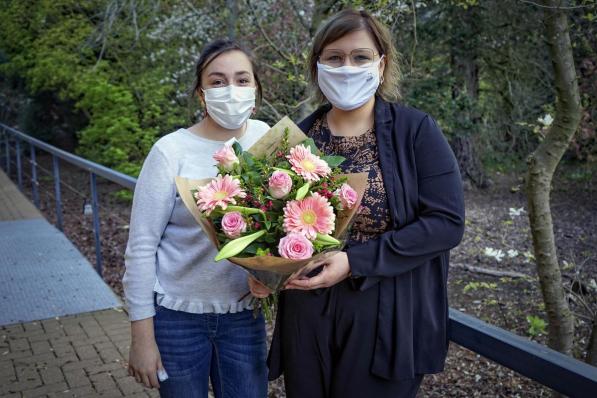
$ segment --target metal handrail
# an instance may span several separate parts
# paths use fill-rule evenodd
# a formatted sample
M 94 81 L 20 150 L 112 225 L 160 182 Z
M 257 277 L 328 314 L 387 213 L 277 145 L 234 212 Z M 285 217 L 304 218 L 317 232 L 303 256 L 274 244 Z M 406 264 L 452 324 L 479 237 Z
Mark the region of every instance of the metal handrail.
M 597 397 L 597 368 L 505 330 L 488 324 L 476 318 L 450 308 L 448 332 L 450 340 L 457 344 L 557 391 L 572 397 Z M 43 150 L 53 155 L 53 172 L 55 181 L 57 226 L 62 230 L 61 222 L 60 177 L 58 163 L 59 158 L 89 172 L 92 204 L 97 270 L 101 275 L 101 249 L 99 231 L 98 202 L 96 184 L 96 176 L 100 176 L 129 189 L 133 190 L 137 179 L 59 149 L 0 123 L 0 128 L 5 134 L 5 147 L 6 169 L 10 174 L 10 144 L 8 134 L 14 137 L 17 162 L 17 176 L 20 190 L 22 187 L 21 158 L 20 141 L 29 143 L 32 156 L 32 188 L 35 194 L 37 187 L 36 174 L 35 147 Z
M 5 148 L 4 153 L 6 170 L 10 175 L 11 157 L 11 137 L 15 144 L 17 180 L 19 189 L 23 190 L 22 171 L 22 151 L 21 146 L 23 142 L 29 144 L 31 171 L 31 178 L 33 203 L 40 208 L 38 186 L 36 149 L 42 150 L 52 155 L 52 171 L 54 179 L 56 226 L 59 230 L 63 231 L 62 203 L 60 184 L 60 174 L 59 161 L 62 160 L 89 172 L 90 182 L 91 212 L 93 219 L 93 226 L 97 272 L 102 276 L 102 268 L 103 258 L 101 250 L 99 211 L 99 201 L 97 193 L 97 175 L 133 191 L 137 180 L 130 176 L 55 147 L 4 124 L 0 122 L 0 130 L 5 135 L 4 140 Z
M 597 397 L 597 368 L 545 346 L 484 322 L 479 319 L 450 308 L 449 313 L 449 334 L 450 340 L 457 344 L 511 369 L 523 375 L 570 397 Z
M 0 127 L 15 137 L 57 157 L 87 171 L 95 174 L 129 189 L 133 190 L 136 183 L 136 179 L 130 176 L 94 162 L 88 160 L 60 149 L 23 133 L 7 125 L 0 123 Z

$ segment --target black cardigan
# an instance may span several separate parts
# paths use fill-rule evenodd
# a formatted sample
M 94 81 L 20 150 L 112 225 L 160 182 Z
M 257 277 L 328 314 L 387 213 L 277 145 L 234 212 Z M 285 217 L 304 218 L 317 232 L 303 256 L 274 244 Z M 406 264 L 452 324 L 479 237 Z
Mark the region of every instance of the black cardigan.
M 374 239 L 347 248 L 348 259 L 359 289 L 364 290 L 380 282 L 377 334 L 371 368 L 372 373 L 383 378 L 395 380 L 412 378 L 417 374 L 437 373 L 443 371 L 448 345 L 447 326 L 448 322 L 447 279 L 449 260 L 449 250 L 460 243 L 464 229 L 464 207 L 461 177 L 455 157 L 440 129 L 429 115 L 415 109 L 384 101 L 377 96 L 374 110 L 375 126 L 381 169 L 388 200 L 393 229 Z M 276 327 L 268 361 L 270 368 L 270 379 L 276 378 L 283 372 L 280 345 L 284 343 Z M 320 108 L 298 125 L 307 133 L 316 120 L 329 110 L 329 105 Z

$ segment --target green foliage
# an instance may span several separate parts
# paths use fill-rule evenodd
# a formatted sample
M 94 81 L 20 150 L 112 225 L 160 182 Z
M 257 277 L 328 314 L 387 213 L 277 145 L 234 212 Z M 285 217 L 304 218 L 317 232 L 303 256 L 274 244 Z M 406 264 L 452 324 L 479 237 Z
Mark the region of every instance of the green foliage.
M 3 0 L 0 11 L 0 65 L 1 106 L 19 115 L 7 115 L 48 141 L 77 130 L 78 154 L 136 176 L 151 145 L 162 135 L 193 123 L 200 114 L 197 98 L 189 98 L 189 89 L 194 79 L 194 64 L 203 45 L 211 39 L 227 36 L 229 13 L 224 0 L 210 2 L 95 0 L 85 1 L 65 0 L 26 2 L 15 0 Z M 272 124 L 285 114 L 298 121 L 319 105 L 306 97 L 310 96 L 305 65 L 313 35 L 326 17 L 345 7 L 365 8 L 389 26 L 401 56 L 403 102 L 430 113 L 438 121 L 447 137 L 472 137 L 488 165 L 495 164 L 497 169 L 512 161 L 523 161 L 541 138 L 537 122 L 555 101 L 550 64 L 541 27 L 542 9 L 516 0 L 493 1 L 459 0 L 410 2 L 406 0 L 314 2 L 253 0 L 239 3 L 238 21 L 232 21 L 238 38 L 257 52 L 265 101 L 255 116 Z M 572 144 L 571 156 L 590 163 L 597 152 L 597 90 L 593 83 L 597 77 L 597 27 L 594 7 L 583 7 L 569 11 L 584 112 L 582 124 Z
M 156 135 L 155 130 L 141 128 L 136 105 L 131 92 L 122 86 L 112 84 L 97 74 L 93 75 L 90 73 L 83 76 L 75 84 L 82 95 L 76 106 L 90 114 L 90 124 L 80 132 L 79 149 L 81 156 L 94 160 L 128 174 L 137 175 L 144 155 L 148 152 Z
M 479 282 L 474 281 L 466 284 L 463 289 L 463 293 L 466 293 L 470 291 L 475 291 L 481 289 L 488 289 L 493 290 L 497 289 L 497 283 Z
M 542 318 L 532 315 L 527 315 L 526 319 L 529 325 L 528 334 L 533 337 L 537 337 L 541 335 L 546 335 L 546 330 L 547 324 Z

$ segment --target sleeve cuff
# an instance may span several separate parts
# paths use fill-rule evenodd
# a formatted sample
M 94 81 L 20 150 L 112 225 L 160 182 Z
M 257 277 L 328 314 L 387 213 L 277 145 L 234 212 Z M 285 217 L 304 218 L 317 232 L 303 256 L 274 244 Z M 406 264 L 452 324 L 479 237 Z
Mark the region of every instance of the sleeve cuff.
M 130 322 L 149 318 L 155 316 L 155 309 L 153 305 L 147 305 L 149 306 L 136 307 L 132 308 L 128 305 L 128 312 Z

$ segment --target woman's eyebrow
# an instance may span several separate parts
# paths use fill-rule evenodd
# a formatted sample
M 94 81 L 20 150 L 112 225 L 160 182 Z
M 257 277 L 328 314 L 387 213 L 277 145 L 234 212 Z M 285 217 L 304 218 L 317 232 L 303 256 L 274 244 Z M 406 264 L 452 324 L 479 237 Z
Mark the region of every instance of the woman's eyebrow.
M 215 71 L 208 74 L 208 77 L 213 76 L 226 77 L 226 75 L 227 74 L 220 72 Z M 250 74 L 250 72 L 248 71 L 239 71 L 234 73 L 238 76 L 241 75 Z

